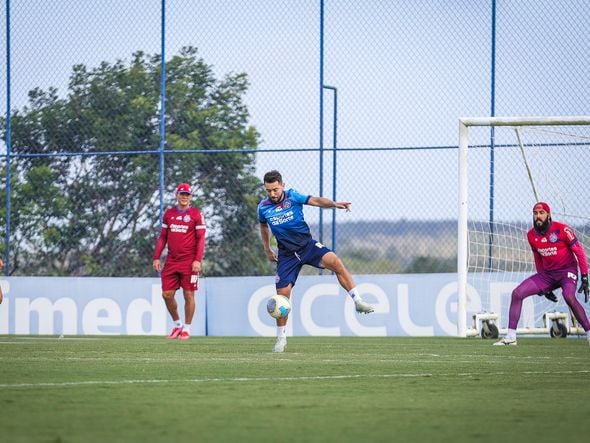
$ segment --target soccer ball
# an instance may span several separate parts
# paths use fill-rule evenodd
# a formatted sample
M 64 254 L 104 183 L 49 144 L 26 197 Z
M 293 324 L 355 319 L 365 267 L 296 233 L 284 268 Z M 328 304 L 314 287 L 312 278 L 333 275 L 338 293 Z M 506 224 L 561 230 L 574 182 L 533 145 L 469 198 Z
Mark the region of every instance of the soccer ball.
M 276 294 L 268 299 L 267 306 L 267 310 L 270 316 L 276 319 L 284 318 L 290 313 L 291 307 L 290 300 L 286 297 L 282 295 Z

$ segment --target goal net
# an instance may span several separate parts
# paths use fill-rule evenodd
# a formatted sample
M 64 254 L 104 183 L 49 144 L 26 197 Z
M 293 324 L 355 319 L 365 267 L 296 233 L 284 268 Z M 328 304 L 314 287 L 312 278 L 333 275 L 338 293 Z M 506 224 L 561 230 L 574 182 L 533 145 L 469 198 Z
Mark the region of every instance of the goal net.
M 545 201 L 550 205 L 553 220 L 564 222 L 573 228 L 588 254 L 590 241 L 590 117 L 555 117 L 515 118 L 472 118 L 460 120 L 459 174 L 458 305 L 458 336 L 471 336 L 494 337 L 506 331 L 511 292 L 522 280 L 536 272 L 532 253 L 525 234 L 532 226 L 532 207 L 536 201 Z M 570 333 L 583 333 L 583 329 L 576 323 L 557 289 L 558 302 L 554 303 L 541 296 L 531 296 L 524 300 L 517 333 L 549 333 L 555 337 L 551 328 L 556 322 Z

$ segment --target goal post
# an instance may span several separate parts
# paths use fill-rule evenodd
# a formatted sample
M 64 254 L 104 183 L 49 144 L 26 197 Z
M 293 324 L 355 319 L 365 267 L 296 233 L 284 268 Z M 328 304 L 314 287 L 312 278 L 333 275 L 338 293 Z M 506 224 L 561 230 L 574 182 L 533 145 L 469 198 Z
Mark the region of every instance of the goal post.
M 532 226 L 532 206 L 537 200 L 547 201 L 552 208 L 553 219 L 564 222 L 573 227 L 587 252 L 590 240 L 590 200 L 587 183 L 590 179 L 590 116 L 558 116 L 554 117 L 483 117 L 459 119 L 458 231 L 457 272 L 458 295 L 457 314 L 457 336 L 464 337 L 480 334 L 479 321 L 497 321 L 497 328 L 503 333 L 507 324 L 508 308 L 511 291 L 520 281 L 535 272 L 532 253 L 526 239 L 526 233 Z M 529 297 L 525 302 L 518 331 L 526 333 L 550 333 L 551 321 L 564 321 L 570 331 L 577 332 L 576 326 L 570 323 L 571 315 L 557 315 L 558 310 L 568 312 L 561 296 L 558 305 L 539 297 Z M 473 327 L 468 326 L 469 317 L 473 317 Z

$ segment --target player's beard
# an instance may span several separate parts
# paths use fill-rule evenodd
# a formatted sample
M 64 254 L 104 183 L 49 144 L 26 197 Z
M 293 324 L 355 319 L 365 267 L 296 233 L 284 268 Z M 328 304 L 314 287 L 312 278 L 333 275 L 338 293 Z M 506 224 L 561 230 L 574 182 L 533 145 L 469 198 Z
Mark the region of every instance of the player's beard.
M 284 198 L 284 191 L 283 191 L 280 196 L 275 199 L 274 200 L 271 196 L 271 201 L 274 203 L 280 203 Z
M 538 219 L 534 219 L 533 224 L 534 228 L 538 233 L 543 235 L 546 234 L 551 223 L 551 218 L 552 217 L 548 216 L 545 221 L 540 224 L 537 223 Z

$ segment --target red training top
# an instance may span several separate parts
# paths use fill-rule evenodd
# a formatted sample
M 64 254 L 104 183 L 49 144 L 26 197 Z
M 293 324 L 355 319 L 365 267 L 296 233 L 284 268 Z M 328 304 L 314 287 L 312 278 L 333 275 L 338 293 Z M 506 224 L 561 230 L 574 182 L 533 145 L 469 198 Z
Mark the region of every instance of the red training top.
M 202 261 L 204 252 L 206 229 L 203 216 L 199 209 L 191 206 L 183 211 L 179 210 L 177 206 L 175 206 L 166 210 L 163 216 L 163 221 L 161 231 L 157 241 L 153 259 L 159 259 L 167 243 L 168 245 L 168 259 L 175 261 Z
M 565 224 L 553 221 L 544 235 L 539 233 L 533 228 L 528 231 L 527 235 L 528 241 L 533 251 L 537 272 L 550 271 L 571 268 L 576 268 L 579 264 L 580 274 L 588 274 L 588 262 L 583 247 L 578 241 L 574 232 L 570 227 Z

